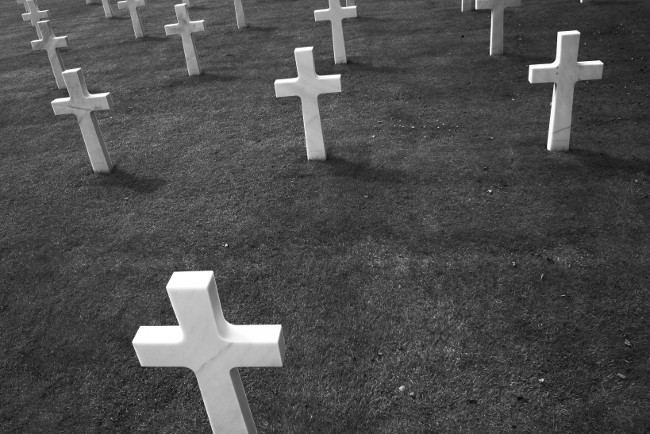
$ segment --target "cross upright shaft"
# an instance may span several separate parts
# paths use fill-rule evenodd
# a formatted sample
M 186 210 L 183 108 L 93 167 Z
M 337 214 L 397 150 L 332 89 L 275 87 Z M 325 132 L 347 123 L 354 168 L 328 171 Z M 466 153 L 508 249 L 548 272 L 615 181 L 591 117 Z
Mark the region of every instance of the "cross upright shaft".
M 189 75 L 200 75 L 201 71 L 196 53 L 193 37 L 193 33 L 197 32 L 204 31 L 204 21 L 190 21 L 188 13 L 188 4 L 182 3 L 175 5 L 175 12 L 177 17 L 178 23 L 174 24 L 165 25 L 165 31 L 166 35 L 180 35 L 182 39 L 183 48 Z
M 307 159 L 312 160 L 326 160 L 326 151 L 322 134 L 322 129 L 318 103 L 318 94 L 341 92 L 341 84 L 340 75 L 320 76 L 316 74 L 313 56 L 313 47 L 301 47 L 294 50 L 295 59 L 298 73 L 298 78 L 275 80 L 275 87 L 276 97 L 299 96 L 301 100 L 307 152 Z
M 521 0 L 476 0 L 475 8 L 478 10 L 487 9 L 491 9 L 491 22 L 490 45 L 490 56 L 499 55 L 503 53 L 504 18 L 504 14 L 505 8 L 512 7 L 517 7 L 521 6 Z
M 547 145 L 547 149 L 553 151 L 565 151 L 569 150 L 574 90 L 577 81 L 602 79 L 603 63 L 598 61 L 577 62 L 580 36 L 579 31 L 568 31 L 564 32 L 558 32 L 557 41 L 556 59 L 552 64 L 533 65 L 529 66 L 529 83 L 554 83 L 554 87 Z

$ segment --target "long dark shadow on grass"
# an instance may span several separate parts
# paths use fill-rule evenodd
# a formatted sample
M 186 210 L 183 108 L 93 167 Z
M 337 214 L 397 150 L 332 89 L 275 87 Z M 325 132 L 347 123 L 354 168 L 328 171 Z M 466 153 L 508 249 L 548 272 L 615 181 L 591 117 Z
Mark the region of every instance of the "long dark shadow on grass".
M 256 32 L 271 32 L 277 30 L 278 27 L 272 26 L 249 25 L 245 28 L 249 31 Z
M 643 172 L 647 175 L 650 174 L 650 162 L 638 159 L 623 159 L 612 156 L 608 154 L 589 150 L 575 149 L 577 150 L 571 150 L 571 154 L 575 156 L 588 168 L 594 170 L 593 174 L 601 174 L 609 176 L 611 171 L 620 172 L 625 172 L 631 174 Z
M 396 67 L 385 65 L 377 65 L 370 62 L 365 62 L 360 59 L 354 58 L 349 59 L 347 64 L 347 68 L 353 71 L 369 71 L 381 73 L 395 73 L 400 72 L 404 69 Z
M 106 176 L 96 177 L 95 185 L 99 186 L 113 188 L 113 187 L 126 188 L 140 194 L 149 194 L 154 192 L 167 183 L 167 181 L 161 178 L 153 178 L 139 177 L 133 174 L 123 170 L 116 166 L 111 174 Z
M 380 181 L 383 183 L 403 183 L 407 181 L 407 176 L 405 172 L 395 170 L 373 167 L 363 163 L 348 161 L 338 157 L 329 157 L 326 164 L 333 168 L 335 176 L 345 176 L 369 182 L 375 182 Z

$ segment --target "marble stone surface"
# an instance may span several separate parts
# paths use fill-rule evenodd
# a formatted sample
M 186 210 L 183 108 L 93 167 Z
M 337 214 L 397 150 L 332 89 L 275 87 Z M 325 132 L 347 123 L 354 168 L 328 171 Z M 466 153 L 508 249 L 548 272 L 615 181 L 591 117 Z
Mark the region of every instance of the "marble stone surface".
M 40 30 L 36 24 L 39 21 L 43 19 L 50 19 L 49 10 L 40 11 L 38 7 L 34 0 L 26 0 L 24 3 L 28 12 L 22 14 L 23 21 L 29 21 L 31 25 L 35 27 L 38 37 L 41 38 Z
M 329 9 L 315 10 L 314 15 L 315 21 L 331 21 L 334 58 L 335 64 L 347 63 L 343 30 L 342 25 L 342 20 L 348 18 L 357 17 L 357 13 L 356 6 L 350 6 L 342 7 L 339 0 L 329 0 Z
M 575 82 L 586 80 L 602 79 L 603 65 L 602 61 L 587 61 L 581 62 L 577 61 L 579 47 L 580 35 L 578 31 L 558 32 L 557 39 L 556 59 L 552 64 L 529 65 L 529 83 L 554 83 L 547 147 L 549 151 L 569 151 L 572 114 L 572 108 Z
M 32 49 L 35 50 L 44 50 L 47 52 L 49 60 L 55 79 L 58 89 L 62 89 L 66 87 L 63 77 L 63 69 L 64 71 L 63 61 L 58 50 L 58 48 L 68 47 L 67 40 L 68 36 L 56 37 L 54 34 L 49 20 L 36 22 L 36 25 L 41 35 L 41 39 L 33 41 L 31 41 Z
M 82 70 L 79 68 L 63 71 L 63 77 L 69 94 L 69 98 L 61 98 L 53 100 L 51 104 L 56 115 L 69 114 L 74 114 L 79 124 L 94 173 L 110 173 L 113 167 L 94 113 L 97 110 L 108 110 L 113 108 L 112 98 L 109 93 L 89 94 L 85 81 Z
M 188 6 L 185 2 L 174 6 L 178 22 L 177 24 L 164 25 L 166 35 L 180 35 L 182 39 L 182 43 L 188 72 L 190 76 L 202 74 L 200 68 L 196 53 L 193 36 L 193 33 L 197 32 L 204 31 L 204 21 L 190 21 L 188 14 Z
M 113 16 L 109 0 L 101 0 L 104 12 L 106 18 L 110 18 Z
M 138 12 L 138 8 L 146 6 L 145 0 L 124 0 L 122 1 L 118 1 L 117 5 L 120 10 L 124 9 L 128 9 L 131 19 L 136 39 L 144 36 L 142 21 Z
M 490 44 L 490 56 L 503 54 L 504 15 L 505 8 L 512 7 L 517 7 L 521 6 L 521 0 L 476 0 L 475 6 L 476 10 L 489 9 L 491 10 L 491 21 Z
M 256 428 L 237 367 L 280 367 L 283 363 L 285 348 L 281 325 L 232 325 L 224 319 L 213 271 L 174 272 L 168 283 L 167 289 L 179 326 L 141 326 L 132 342 L 141 366 L 164 367 L 186 367 L 195 372 L 213 433 L 256 433 Z
M 238 30 L 247 26 L 243 8 L 242 1 L 240 0 L 234 0 L 234 4 L 236 16 L 236 19 Z
M 474 4 L 474 0 L 461 0 L 461 12 L 465 12 L 475 10 Z
M 324 76 L 316 75 L 313 54 L 313 47 L 302 47 L 294 49 L 295 60 L 299 77 L 290 79 L 280 79 L 275 81 L 275 87 L 276 97 L 299 96 L 301 100 L 303 120 L 305 133 L 307 156 L 307 160 L 326 160 L 327 155 L 322 133 L 322 128 L 318 103 L 318 94 L 341 92 L 341 83 L 340 74 Z

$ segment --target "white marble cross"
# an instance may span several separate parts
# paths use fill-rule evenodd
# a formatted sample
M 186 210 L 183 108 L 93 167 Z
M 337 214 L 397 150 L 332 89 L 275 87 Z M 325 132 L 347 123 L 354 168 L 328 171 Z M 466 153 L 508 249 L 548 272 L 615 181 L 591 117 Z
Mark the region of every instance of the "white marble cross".
M 101 0 L 103 8 L 105 15 L 106 18 L 110 18 L 113 16 L 109 0 Z
M 490 56 L 499 55 L 503 53 L 504 16 L 504 9 L 510 7 L 517 7 L 521 6 L 521 0 L 476 0 L 475 6 L 476 10 L 489 9 L 491 10 L 491 21 L 490 44 Z
M 63 77 L 70 97 L 53 100 L 51 104 L 56 115 L 69 114 L 74 114 L 77 118 L 94 173 L 110 173 L 113 167 L 94 113 L 97 110 L 108 110 L 113 108 L 112 98 L 109 93 L 89 94 L 85 81 L 82 70 L 79 68 L 63 71 Z
M 575 83 L 582 80 L 596 80 L 602 78 L 603 66 L 602 61 L 593 61 L 577 62 L 580 36 L 579 31 L 558 32 L 557 41 L 556 59 L 552 64 L 529 65 L 529 83 L 554 83 L 547 147 L 548 151 L 568 151 L 570 138 L 574 89 Z
M 168 283 L 167 291 L 177 318 L 179 326 L 141 326 L 132 342 L 141 366 L 168 367 L 186 367 L 195 372 L 213 433 L 256 433 L 256 428 L 237 367 L 280 367 L 283 363 L 285 348 L 281 325 L 232 325 L 224 319 L 213 271 L 174 272 Z
M 475 9 L 474 4 L 475 1 L 473 0 L 461 0 L 461 12 L 471 11 Z
M 303 47 L 294 49 L 298 78 L 275 80 L 275 87 L 276 97 L 299 96 L 301 100 L 306 143 L 307 160 L 326 160 L 327 156 L 323 138 L 318 102 L 318 94 L 341 92 L 341 83 L 340 74 L 324 76 L 316 75 L 313 54 L 313 47 Z
M 180 35 L 182 39 L 182 43 L 188 72 L 190 76 L 202 74 L 201 72 L 196 53 L 193 36 L 194 32 L 204 31 L 204 21 L 190 21 L 188 14 L 188 5 L 184 3 L 174 5 L 175 11 L 177 17 L 178 23 L 164 26 L 166 35 Z
M 145 0 L 124 0 L 122 1 L 118 1 L 117 5 L 120 10 L 124 9 L 128 9 L 131 17 L 132 23 L 136 39 L 144 36 L 143 28 L 140 16 L 138 10 L 138 8 L 146 6 Z
M 234 4 L 236 16 L 236 20 L 238 29 L 243 28 L 247 26 L 243 8 L 242 1 L 240 0 L 234 0 Z
M 334 58 L 335 64 L 347 63 L 343 30 L 342 25 L 342 20 L 348 18 L 357 17 L 357 13 L 356 6 L 350 6 L 342 7 L 339 0 L 329 0 L 329 9 L 314 10 L 314 15 L 315 21 L 331 21 Z
M 63 62 L 57 48 L 67 47 L 67 36 L 57 37 L 54 34 L 49 20 L 36 22 L 36 25 L 41 35 L 41 39 L 31 41 L 32 49 L 35 50 L 46 50 L 56 82 L 58 89 L 62 89 L 66 87 L 62 74 L 64 69 Z
M 28 12 L 22 14 L 23 21 L 29 21 L 31 25 L 35 27 L 38 37 L 41 38 L 40 29 L 35 24 L 42 19 L 46 19 L 50 18 L 49 12 L 48 10 L 40 11 L 34 0 L 26 0 L 25 5 Z

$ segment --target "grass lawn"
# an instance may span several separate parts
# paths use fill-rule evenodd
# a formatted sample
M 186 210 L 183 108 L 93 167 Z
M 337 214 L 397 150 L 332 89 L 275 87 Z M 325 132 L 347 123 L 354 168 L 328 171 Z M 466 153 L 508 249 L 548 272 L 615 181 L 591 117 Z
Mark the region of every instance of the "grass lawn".
M 195 36 L 203 76 L 188 78 L 179 36 L 165 37 L 164 24 L 176 23 L 172 0 L 152 0 L 141 11 L 147 37 L 136 40 L 126 10 L 107 20 L 100 4 L 86 5 L 84 0 L 39 0 L 40 9 L 49 9 L 55 35 L 69 37 L 69 49 L 61 52 L 67 68 L 82 67 L 91 93 L 111 92 L 115 108 L 96 113 L 116 169 L 111 175 L 93 175 L 74 116 L 55 116 L 49 102 L 68 93 L 56 88 L 45 52 L 30 50 L 37 33 L 19 17 L 24 8 L 13 0 L 2 0 L 0 12 L 0 432 L 146 432 L 165 433 L 208 432 L 210 428 L 194 374 L 186 368 L 141 368 L 130 343 L 140 325 L 177 325 L 165 287 L 174 270 L 214 270 L 226 319 L 235 324 L 282 324 L 288 349 L 283 368 L 241 368 L 240 373 L 260 433 L 588 432 L 647 433 L 650 425 L 650 2 L 644 0 L 529 0 L 505 13 L 505 56 L 489 57 L 490 12 L 460 13 L 460 0 L 358 0 L 359 18 L 344 21 L 349 65 L 334 65 L 329 23 L 313 21 L 313 10 L 327 7 L 325 0 L 243 0 L 249 27 L 238 31 L 232 1 L 198 0 L 189 17 L 205 21 L 206 31 Z M 581 31 L 580 60 L 604 61 L 603 80 L 576 84 L 570 153 L 549 153 L 546 148 L 552 84 L 528 84 L 528 65 L 554 61 L 557 31 Z M 299 98 L 275 98 L 273 80 L 296 76 L 293 48 L 313 45 L 318 74 L 342 74 L 342 92 L 320 97 L 323 132 L 330 156 L 327 162 L 307 162 Z

